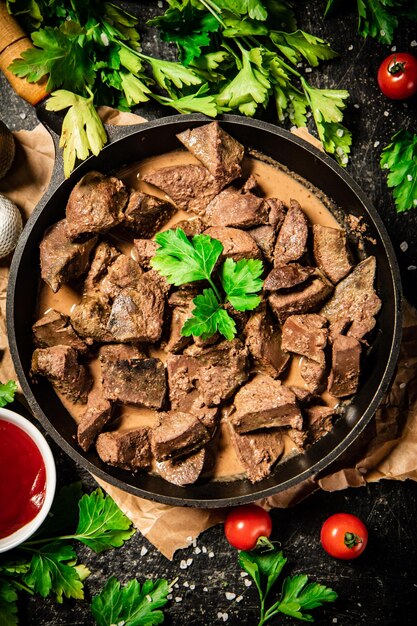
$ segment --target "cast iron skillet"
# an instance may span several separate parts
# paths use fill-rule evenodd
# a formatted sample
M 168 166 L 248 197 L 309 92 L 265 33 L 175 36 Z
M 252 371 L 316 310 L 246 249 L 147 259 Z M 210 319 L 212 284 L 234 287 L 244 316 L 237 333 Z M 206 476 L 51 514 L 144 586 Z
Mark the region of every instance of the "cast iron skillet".
M 76 443 L 76 425 L 45 378 L 34 385 L 29 376 L 32 351 L 31 327 L 36 307 L 39 282 L 39 244 L 47 227 L 64 217 L 66 202 L 70 192 L 78 180 L 89 170 L 108 172 L 144 158 L 179 148 L 175 134 L 210 121 L 200 115 L 170 117 L 118 130 L 123 136 L 105 148 L 98 157 L 91 157 L 77 168 L 68 180 L 56 180 L 31 216 L 18 243 L 11 267 L 7 301 L 7 325 L 12 356 L 21 386 L 32 411 L 56 442 L 79 464 L 104 480 L 136 495 L 172 505 L 203 507 L 223 507 L 261 499 L 288 488 L 317 473 L 339 457 L 360 434 L 373 415 L 392 377 L 399 352 L 401 329 L 401 300 L 399 271 L 391 242 L 379 216 L 356 183 L 333 160 L 291 133 L 264 122 L 225 114 L 220 120 L 223 128 L 245 145 L 277 160 L 318 187 L 340 207 L 356 216 L 363 216 L 369 227 L 370 239 L 366 246 L 367 255 L 374 254 L 377 259 L 377 290 L 383 304 L 378 319 L 378 332 L 368 356 L 360 390 L 332 431 L 303 453 L 277 466 L 269 478 L 253 485 L 247 480 L 224 482 L 207 482 L 185 487 L 177 487 L 156 476 L 145 474 L 136 475 L 104 464 L 94 451 L 83 453 Z

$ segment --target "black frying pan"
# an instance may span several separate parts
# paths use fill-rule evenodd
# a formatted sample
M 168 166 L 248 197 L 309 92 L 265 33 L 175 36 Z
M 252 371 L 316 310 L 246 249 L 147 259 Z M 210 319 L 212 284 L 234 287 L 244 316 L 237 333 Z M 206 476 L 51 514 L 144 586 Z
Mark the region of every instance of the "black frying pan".
M 188 128 L 200 125 L 209 120 L 199 115 L 169 117 L 132 127 L 120 127 L 112 132 L 120 137 L 105 148 L 98 157 L 92 157 L 76 168 L 68 180 L 62 180 L 62 174 L 56 174 L 50 188 L 31 216 L 20 239 L 12 261 L 7 300 L 7 325 L 12 357 L 22 389 L 33 412 L 57 443 L 79 464 L 106 481 L 136 495 L 173 505 L 204 507 L 223 507 L 264 498 L 290 487 L 317 473 L 338 458 L 358 437 L 372 417 L 391 380 L 399 353 L 401 330 L 401 292 L 399 271 L 391 242 L 378 214 L 356 183 L 333 160 L 291 133 L 263 122 L 225 114 L 220 120 L 223 128 L 247 147 L 255 149 L 285 165 L 323 191 L 339 208 L 364 219 L 369 228 L 365 254 L 375 254 L 377 261 L 377 290 L 383 304 L 378 317 L 378 331 L 367 356 L 360 391 L 329 433 L 305 452 L 278 465 L 267 479 L 254 485 L 246 480 L 226 482 L 207 482 L 185 487 L 177 487 L 156 476 L 132 473 L 105 465 L 94 451 L 83 453 L 76 444 L 76 424 L 45 379 L 34 385 L 28 376 L 33 348 L 31 331 L 38 293 L 39 275 L 39 244 L 47 227 L 64 217 L 66 203 L 70 192 L 78 180 L 87 172 L 94 169 L 106 173 L 133 162 L 180 147 L 175 135 Z

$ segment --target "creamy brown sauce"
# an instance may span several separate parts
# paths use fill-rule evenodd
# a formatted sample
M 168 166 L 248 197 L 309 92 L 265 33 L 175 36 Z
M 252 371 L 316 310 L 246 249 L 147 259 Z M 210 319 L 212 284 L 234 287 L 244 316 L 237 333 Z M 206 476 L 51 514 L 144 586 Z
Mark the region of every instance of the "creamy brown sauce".
M 288 173 L 258 159 L 245 157 L 242 170 L 247 177 L 251 173 L 257 181 L 265 197 L 277 197 L 288 205 L 291 198 L 296 199 L 312 223 L 336 228 L 340 226 L 321 198 L 311 189 L 294 178 Z M 117 174 L 128 186 L 162 198 L 170 198 L 141 179 L 144 175 L 162 167 L 187 164 L 200 164 L 194 156 L 184 151 L 174 151 L 162 155 L 149 158 L 120 170 Z M 243 468 L 236 455 L 224 417 L 226 407 L 215 441 L 217 448 L 214 457 L 214 465 L 210 473 L 214 480 L 240 479 L 245 476 Z M 81 300 L 81 292 L 65 284 L 55 295 L 47 285 L 43 284 L 40 292 L 38 317 L 42 316 L 48 309 L 53 308 L 69 316 L 72 308 Z M 153 410 L 129 405 L 117 407 L 112 428 L 122 431 L 145 426 L 153 427 L 157 422 L 157 412 Z M 286 384 L 306 388 L 306 385 L 299 372 L 300 357 L 293 356 L 286 376 L 283 380 Z M 58 393 L 62 403 L 78 424 L 85 409 L 85 405 L 74 405 Z M 135 258 L 133 244 L 120 238 L 108 237 L 122 252 Z M 191 218 L 192 214 L 179 210 L 162 230 L 173 228 L 178 221 Z M 100 368 L 97 358 L 88 363 L 96 388 L 100 383 Z M 285 436 L 284 459 L 298 451 L 290 438 Z M 159 358 L 165 362 L 167 354 L 162 350 L 157 348 L 149 348 L 149 355 Z M 339 402 L 326 392 L 322 396 L 324 403 L 333 408 Z

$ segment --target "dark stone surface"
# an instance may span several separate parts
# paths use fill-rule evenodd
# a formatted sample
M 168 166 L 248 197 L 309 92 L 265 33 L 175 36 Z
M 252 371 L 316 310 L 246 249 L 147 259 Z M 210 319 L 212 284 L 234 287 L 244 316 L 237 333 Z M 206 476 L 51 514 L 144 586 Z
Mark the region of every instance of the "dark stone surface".
M 417 608 L 417 572 L 415 566 L 417 555 L 417 488 L 414 483 L 385 482 L 358 489 L 329 494 L 320 492 L 293 509 L 273 511 L 274 529 L 273 538 L 281 543 L 288 558 L 287 573 L 305 572 L 316 580 L 332 586 L 340 594 L 337 603 L 317 612 L 316 623 L 321 625 L 360 626 L 364 625 L 405 626 L 415 624 Z M 179 552 L 171 563 L 138 533 L 121 549 L 97 556 L 85 547 L 77 548 L 80 558 L 93 572 L 85 584 L 87 597 L 85 602 L 66 601 L 61 606 L 47 599 L 21 597 L 19 623 L 30 626 L 87 626 L 95 623 L 88 609 L 89 598 L 101 589 L 108 577 L 114 574 L 123 582 L 135 576 L 140 580 L 164 576 L 169 580 L 179 577 L 173 598 L 166 611 L 166 624 L 208 626 L 224 623 L 220 614 L 228 613 L 227 624 L 257 624 L 257 597 L 254 586 L 246 587 L 236 559 L 236 553 L 225 541 L 221 526 L 199 536 L 195 547 Z M 389 54 L 389 49 L 372 40 L 365 41 L 356 34 L 356 16 L 351 12 L 322 22 L 323 2 L 298 2 L 299 23 L 303 29 L 329 40 L 340 53 L 340 58 L 311 72 L 311 83 L 320 87 L 349 88 L 351 98 L 345 124 L 353 131 L 352 157 L 347 169 L 369 196 L 379 211 L 391 235 L 400 265 L 406 294 L 416 304 L 416 270 L 406 269 L 417 264 L 417 210 L 397 216 L 392 198 L 378 164 L 380 149 L 399 128 L 415 129 L 416 102 L 389 102 L 379 91 L 375 78 L 379 62 Z M 338 511 L 356 513 L 367 523 L 370 533 L 369 547 L 361 558 L 351 563 L 333 560 L 324 553 L 319 543 L 320 526 L 326 517 Z M 13 129 L 31 128 L 37 123 L 34 111 L 14 94 L 0 77 L 0 117 Z M 94 480 L 52 444 L 58 467 L 59 483 L 65 484 L 81 478 L 86 489 L 94 488 Z M 416 33 L 411 24 L 402 23 L 394 42 L 398 50 L 412 51 Z M 156 55 L 168 52 L 173 57 L 175 51 L 162 44 L 152 32 L 143 43 L 144 52 Z M 140 16 L 143 20 L 159 11 L 157 2 L 123 3 Z M 171 110 L 148 105 L 138 111 L 145 117 L 151 118 L 172 114 Z M 193 558 L 192 564 L 185 570 L 180 568 L 180 561 Z M 291 624 L 293 620 L 283 618 L 270 624 Z M 237 594 L 235 599 L 227 600 L 226 592 Z M 402 242 L 409 244 L 405 252 L 399 248 Z M 269 113 L 266 118 L 274 121 Z

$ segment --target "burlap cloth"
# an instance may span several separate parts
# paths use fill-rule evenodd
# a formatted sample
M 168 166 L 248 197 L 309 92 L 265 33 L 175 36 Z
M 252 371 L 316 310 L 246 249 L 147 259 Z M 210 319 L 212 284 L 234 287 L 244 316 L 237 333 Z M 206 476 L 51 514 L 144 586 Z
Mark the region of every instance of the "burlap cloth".
M 417 481 L 417 312 L 405 302 L 403 336 L 397 372 L 391 387 L 359 445 L 355 445 L 355 453 L 346 455 L 331 469 L 261 503 L 266 508 L 287 507 L 295 504 L 318 489 L 329 491 L 340 490 L 350 486 L 358 487 L 384 479 L 404 480 L 408 478 Z M 166 557 L 171 558 L 177 549 L 186 547 L 204 530 L 224 520 L 225 511 L 170 507 L 133 496 L 102 481 L 98 481 L 130 518 L 134 524 Z M 11 171 L 4 180 L 0 181 L 0 190 L 18 205 L 26 220 L 48 186 L 54 163 L 54 147 L 49 134 L 41 124 L 32 131 L 19 131 L 14 133 L 16 141 L 16 158 Z M 8 348 L 5 321 L 6 291 L 10 258 L 0 261 L 0 380 L 5 381 L 16 377 Z M 124 124 L 138 123 L 144 120 L 132 114 L 119 113 L 104 107 L 100 114 L 107 123 Z

